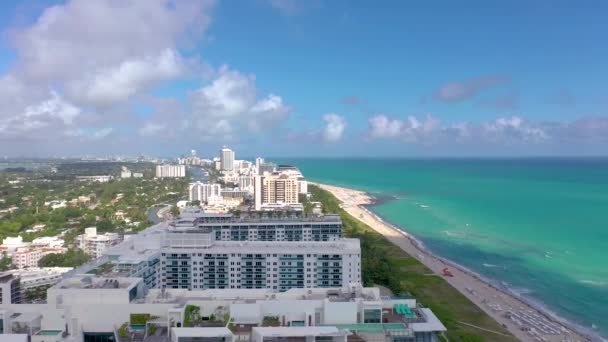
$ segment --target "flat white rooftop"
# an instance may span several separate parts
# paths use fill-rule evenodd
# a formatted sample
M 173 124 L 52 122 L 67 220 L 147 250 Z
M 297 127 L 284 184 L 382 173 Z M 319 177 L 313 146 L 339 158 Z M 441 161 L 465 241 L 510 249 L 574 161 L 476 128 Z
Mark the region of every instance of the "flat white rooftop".
M 233 334 L 228 328 L 224 327 L 186 327 L 184 328 L 172 328 L 174 333 L 176 337 L 180 338 L 181 337 L 208 337 L 225 336 L 229 336 Z
M 264 241 L 214 241 L 203 250 L 191 247 L 191 244 L 186 247 L 182 248 L 177 243 L 166 247 L 174 249 L 191 249 L 208 254 L 217 253 L 261 253 L 263 254 L 284 253 L 289 250 L 292 254 L 351 254 L 360 253 L 360 239 L 343 238 L 333 241 L 274 241 L 270 242 Z M 192 241 L 191 238 L 184 241 Z
M 345 330 L 341 330 L 336 327 L 330 326 L 309 326 L 305 327 L 253 327 L 253 332 L 266 337 L 295 337 L 318 336 L 342 336 L 348 334 Z
M 0 341 L 3 342 L 27 342 L 28 340 L 28 335 L 26 334 L 4 334 L 0 335 Z
M 446 331 L 446 328 L 430 309 L 426 308 L 422 308 L 420 309 L 426 318 L 426 322 L 422 323 L 409 323 L 409 327 L 415 332 L 431 332 Z
M 367 301 L 380 301 L 380 293 L 378 288 L 372 287 L 361 287 L 358 283 L 351 288 L 296 288 L 290 289 L 284 292 L 274 292 L 270 289 L 208 289 L 197 291 L 190 291 L 186 289 L 166 289 L 163 291 L 160 289 L 150 289 L 146 297 L 140 302 L 153 303 L 174 303 L 192 301 L 226 300 L 236 302 L 244 302 L 250 300 L 316 300 L 327 299 L 331 301 L 352 301 L 352 293 L 356 293 L 355 297 L 362 298 Z
M 92 289 L 90 290 L 99 289 L 125 289 L 138 284 L 141 280 L 141 278 L 113 277 L 109 278 L 89 276 L 75 276 L 63 280 L 51 288 L 54 289 Z

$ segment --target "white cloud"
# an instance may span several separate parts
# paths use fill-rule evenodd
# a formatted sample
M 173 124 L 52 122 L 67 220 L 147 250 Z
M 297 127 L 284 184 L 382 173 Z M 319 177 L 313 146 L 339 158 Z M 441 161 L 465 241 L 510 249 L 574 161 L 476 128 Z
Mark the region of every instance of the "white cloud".
M 67 125 L 71 124 L 77 116 L 81 114 L 81 110 L 73 105 L 64 101 L 56 92 L 51 92 L 51 98 L 35 106 L 27 106 L 23 115 L 26 118 L 34 118 L 46 116 L 57 118 Z
M 489 122 L 485 122 L 477 125 L 465 122 L 459 122 L 447 125 L 431 115 L 427 115 L 424 119 L 419 119 L 415 116 L 408 116 L 406 120 L 392 119 L 384 115 L 377 115 L 369 119 L 369 125 L 368 136 L 373 139 L 394 139 L 409 143 L 422 143 L 426 144 L 445 143 L 494 143 L 505 144 L 536 143 L 550 140 L 554 131 L 549 123 L 541 124 L 529 122 L 517 116 L 509 117 L 501 117 Z
M 408 116 L 405 120 L 391 119 L 384 115 L 377 115 L 368 120 L 369 128 L 369 136 L 372 138 L 397 138 L 409 142 L 418 142 L 425 141 L 440 129 L 440 121 L 430 115 L 421 120 L 414 116 Z
M 167 125 L 150 122 L 146 122 L 139 130 L 139 134 L 143 136 L 152 136 L 158 134 L 167 127 L 165 126 Z
M 46 9 L 32 26 L 14 30 L 10 37 L 18 58 L 13 74 L 28 84 L 28 88 L 53 86 L 56 90 L 66 89 L 65 97 L 72 102 L 83 105 L 101 105 L 106 106 L 122 102 L 162 81 L 173 79 L 183 74 L 193 63 L 185 63 L 178 49 L 183 43 L 200 40 L 210 21 L 209 13 L 214 0 L 168 0 L 150 1 L 128 0 L 123 1 L 101 0 L 70 0 L 64 4 L 52 6 Z
M 343 116 L 333 113 L 329 113 L 324 115 L 323 119 L 325 123 L 325 126 L 323 132 L 323 137 L 326 142 L 336 142 L 342 139 L 343 134 L 346 127 L 346 121 Z
M 104 128 L 103 128 L 96 130 L 92 133 L 92 137 L 95 139 L 101 139 L 106 137 L 111 134 L 114 130 L 112 127 L 106 127 Z
M 490 122 L 482 124 L 481 127 L 482 133 L 484 138 L 489 141 L 508 142 L 519 142 L 528 141 L 537 142 L 549 139 L 548 133 L 541 127 L 537 125 L 534 125 L 517 116 L 514 116 L 505 118 L 503 117 Z
M 221 66 L 217 76 L 210 84 L 195 91 L 190 98 L 192 113 L 191 119 L 199 129 L 211 134 L 230 135 L 237 126 L 256 132 L 273 127 L 286 118 L 291 109 L 283 103 L 282 97 L 270 93 L 264 98 L 258 100 L 258 91 L 255 81 L 255 75 L 245 75 L 235 70 L 231 70 L 226 66 Z
M 124 101 L 135 95 L 141 90 L 159 82 L 176 78 L 182 74 L 185 68 L 182 59 L 176 51 L 171 49 L 166 49 L 160 55 L 151 57 L 146 56 L 139 59 L 125 60 L 118 66 L 102 70 L 97 70 L 96 73 L 85 78 L 68 83 L 70 95 L 82 102 L 97 105 L 107 105 Z

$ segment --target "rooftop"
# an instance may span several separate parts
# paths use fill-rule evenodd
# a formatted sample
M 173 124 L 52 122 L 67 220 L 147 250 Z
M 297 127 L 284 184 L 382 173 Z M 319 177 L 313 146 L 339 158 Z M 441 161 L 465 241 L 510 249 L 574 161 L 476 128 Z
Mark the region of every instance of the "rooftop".
M 138 278 L 107 278 L 103 277 L 81 276 L 75 276 L 75 277 L 64 279 L 52 288 L 59 289 L 125 289 L 137 284 L 142 279 Z
M 360 239 L 342 238 L 341 239 L 330 241 L 228 241 L 204 241 L 206 249 L 205 250 L 207 254 L 216 253 L 261 253 L 265 254 L 282 253 L 289 251 L 295 254 L 335 254 L 360 253 Z M 175 244 L 168 246 L 169 248 L 182 249 L 194 248 L 192 243 L 187 243 L 183 248 L 179 241 L 172 240 Z
M 426 318 L 426 322 L 420 323 L 410 323 L 409 326 L 416 332 L 427 332 L 446 331 L 446 328 L 430 309 L 426 308 L 421 308 L 420 310 Z
M 253 327 L 253 333 L 259 333 L 265 337 L 295 337 L 318 336 L 343 336 L 348 334 L 347 331 L 340 329 L 335 326 L 308 326 L 304 327 Z
M 222 336 L 229 336 L 233 334 L 228 328 L 224 327 L 183 327 L 181 328 L 172 328 L 173 332 L 177 338 L 184 337 L 198 337 L 198 338 Z

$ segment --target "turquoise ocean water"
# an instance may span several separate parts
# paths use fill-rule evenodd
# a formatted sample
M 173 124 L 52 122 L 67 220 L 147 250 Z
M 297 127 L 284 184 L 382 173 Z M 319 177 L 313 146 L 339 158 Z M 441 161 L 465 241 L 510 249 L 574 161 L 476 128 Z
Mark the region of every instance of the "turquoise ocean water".
M 297 165 L 309 180 L 368 191 L 379 199 L 379 204 L 369 208 L 388 221 L 410 232 L 430 250 L 542 304 L 545 308 L 570 321 L 587 328 L 595 325 L 600 335 L 608 336 L 608 159 L 431 159 L 427 160 L 391 159 L 275 159 L 276 162 Z

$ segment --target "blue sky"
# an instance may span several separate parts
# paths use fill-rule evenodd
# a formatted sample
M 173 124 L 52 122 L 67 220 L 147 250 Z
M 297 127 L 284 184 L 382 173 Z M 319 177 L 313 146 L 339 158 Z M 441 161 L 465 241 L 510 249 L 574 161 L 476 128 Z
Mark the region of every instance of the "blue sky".
M 576 2 L 566 1 L 453 2 L 280 0 L 222 1 L 95 1 L 74 0 L 58 2 L 1 3 L 0 90 L 6 101 L 0 100 L 0 154 L 102 154 L 106 153 L 176 155 L 194 148 L 210 154 L 226 143 L 246 155 L 317 156 L 604 155 L 608 149 L 608 45 L 604 43 L 608 23 L 605 19 L 608 5 L 601 1 Z

